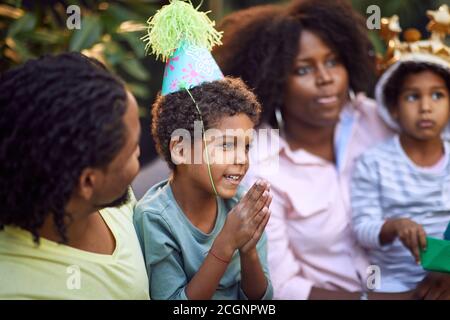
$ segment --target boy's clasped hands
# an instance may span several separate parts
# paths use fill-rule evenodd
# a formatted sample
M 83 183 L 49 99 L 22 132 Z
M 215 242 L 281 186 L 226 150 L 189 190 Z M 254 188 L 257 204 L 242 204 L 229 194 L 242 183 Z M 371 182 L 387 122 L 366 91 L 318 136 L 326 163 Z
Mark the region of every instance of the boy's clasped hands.
M 270 216 L 270 212 L 269 207 L 273 197 L 270 193 L 270 185 L 265 181 L 260 179 L 254 183 L 248 192 L 244 195 L 240 201 L 229 213 L 224 226 L 222 230 L 219 234 L 213 246 L 212 250 L 214 255 L 219 256 L 222 260 L 230 261 L 235 251 L 239 250 L 240 254 L 247 254 L 256 249 L 256 245 L 260 239 L 269 220 Z

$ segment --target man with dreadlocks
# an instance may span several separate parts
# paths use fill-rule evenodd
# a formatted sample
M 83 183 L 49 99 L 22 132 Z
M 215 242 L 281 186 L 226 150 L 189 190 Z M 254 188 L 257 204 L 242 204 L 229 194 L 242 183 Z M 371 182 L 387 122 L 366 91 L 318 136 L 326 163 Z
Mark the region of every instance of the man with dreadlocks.
M 129 186 L 139 169 L 139 142 L 140 128 L 137 104 L 132 94 L 127 91 L 123 82 L 111 74 L 97 61 L 76 53 L 67 53 L 55 56 L 47 56 L 31 61 L 2 75 L 0 81 L 0 201 L 0 299 L 149 299 L 149 293 L 147 277 L 143 258 L 132 220 L 134 197 Z

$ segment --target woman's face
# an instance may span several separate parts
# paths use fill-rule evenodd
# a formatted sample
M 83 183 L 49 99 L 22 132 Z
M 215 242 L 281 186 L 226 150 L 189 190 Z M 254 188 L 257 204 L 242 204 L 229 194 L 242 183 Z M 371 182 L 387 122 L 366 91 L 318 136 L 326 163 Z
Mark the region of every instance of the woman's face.
M 347 70 L 341 61 L 338 53 L 331 49 L 321 38 L 311 31 L 305 30 L 301 33 L 298 53 L 293 63 L 291 72 L 288 77 L 285 92 L 285 102 L 283 112 L 285 121 L 295 121 L 295 125 L 306 125 L 310 127 L 332 127 L 338 122 L 340 113 L 344 104 L 348 101 L 348 92 L 349 82 Z

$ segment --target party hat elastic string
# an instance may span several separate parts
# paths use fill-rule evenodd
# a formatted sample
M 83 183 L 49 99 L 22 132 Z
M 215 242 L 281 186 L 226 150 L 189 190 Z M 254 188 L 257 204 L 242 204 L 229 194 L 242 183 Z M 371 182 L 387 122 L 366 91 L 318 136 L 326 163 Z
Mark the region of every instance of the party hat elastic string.
M 200 120 L 202 128 L 202 138 L 205 150 L 206 155 L 206 159 L 209 177 L 214 192 L 217 197 L 218 195 L 212 176 L 210 163 L 209 158 L 209 154 L 207 145 L 206 140 L 204 124 L 202 117 L 202 115 L 197 103 L 188 88 L 185 88 L 192 100 L 195 106 L 200 117 Z

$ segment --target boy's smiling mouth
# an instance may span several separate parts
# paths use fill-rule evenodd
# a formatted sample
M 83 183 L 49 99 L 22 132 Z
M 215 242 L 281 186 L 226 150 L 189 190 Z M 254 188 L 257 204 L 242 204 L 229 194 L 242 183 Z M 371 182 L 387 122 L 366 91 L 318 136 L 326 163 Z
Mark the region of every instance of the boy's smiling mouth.
M 224 174 L 223 177 L 229 182 L 233 184 L 239 184 L 243 177 L 243 174 Z

